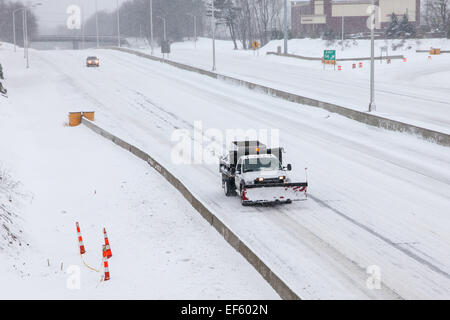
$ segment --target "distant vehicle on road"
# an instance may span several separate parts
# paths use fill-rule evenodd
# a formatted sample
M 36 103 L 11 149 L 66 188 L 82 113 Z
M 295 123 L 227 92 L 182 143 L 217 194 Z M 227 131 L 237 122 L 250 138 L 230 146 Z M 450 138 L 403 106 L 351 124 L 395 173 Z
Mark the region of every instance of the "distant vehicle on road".
M 99 59 L 95 56 L 91 56 L 86 59 L 86 66 L 89 67 L 93 66 L 98 67 L 99 67 Z

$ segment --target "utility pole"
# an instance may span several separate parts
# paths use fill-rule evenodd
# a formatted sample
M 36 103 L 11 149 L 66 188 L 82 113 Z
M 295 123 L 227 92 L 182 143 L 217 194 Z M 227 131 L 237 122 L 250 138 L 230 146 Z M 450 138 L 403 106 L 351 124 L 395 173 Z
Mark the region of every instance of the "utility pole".
M 119 0 L 117 0 L 117 26 L 118 30 L 117 28 L 118 38 L 118 45 L 119 49 L 121 47 L 120 34 L 120 13 Z
M 149 0 L 150 2 L 150 37 L 151 55 L 155 54 L 154 53 L 153 44 L 153 0 Z
M 96 40 L 97 48 L 99 48 L 99 33 L 98 16 L 98 0 L 95 0 L 95 15 L 96 31 Z
M 216 69 L 216 59 L 215 40 L 215 30 L 216 26 L 215 17 L 215 9 L 214 0 L 211 0 L 212 6 L 212 17 L 211 21 L 212 25 L 212 38 L 213 50 L 213 64 L 212 71 L 215 71 Z
M 375 111 L 376 109 L 374 91 L 374 66 L 375 68 L 374 61 L 374 40 L 375 18 L 375 7 L 374 0 L 372 0 L 371 24 L 371 64 L 370 85 L 370 97 L 369 112 Z
M 284 0 L 284 54 L 287 54 L 288 52 L 288 11 L 287 13 L 288 7 L 288 0 Z

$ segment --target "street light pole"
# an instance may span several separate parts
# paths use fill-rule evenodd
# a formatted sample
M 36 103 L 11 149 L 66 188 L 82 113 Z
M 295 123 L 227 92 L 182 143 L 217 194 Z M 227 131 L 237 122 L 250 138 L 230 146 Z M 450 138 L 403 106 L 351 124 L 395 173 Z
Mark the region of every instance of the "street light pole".
M 98 16 L 98 0 L 95 0 L 95 15 L 96 31 L 96 40 L 97 48 L 99 48 L 99 33 Z
M 376 109 L 375 101 L 374 88 L 374 66 L 375 68 L 374 61 L 374 40 L 375 18 L 375 7 L 374 0 L 372 0 L 371 24 L 371 61 L 370 88 L 370 97 L 369 112 L 375 111 Z
M 26 51 L 26 67 L 28 70 L 29 66 L 29 50 L 28 35 L 28 31 L 27 14 L 27 9 L 24 10 L 25 27 Z
M 211 21 L 212 25 L 212 32 L 213 56 L 213 64 L 212 71 L 215 71 L 216 69 L 216 62 L 215 37 L 215 30 L 216 26 L 215 17 L 215 9 L 214 0 L 211 0 L 212 6 L 212 17 Z
M 14 10 L 13 9 L 12 18 L 13 16 L 12 22 L 13 20 L 13 31 L 14 47 L 14 52 L 16 52 L 16 35 L 15 24 L 16 26 L 15 21 L 15 13 L 17 10 L 18 9 Z
M 284 54 L 287 54 L 288 52 L 288 13 L 287 15 L 288 5 L 287 0 L 284 0 Z
M 84 7 L 85 6 L 81 5 L 81 21 L 82 27 L 81 25 L 82 37 L 82 48 L 84 51 L 85 47 L 85 37 L 84 20 Z
M 155 54 L 154 53 L 153 44 L 153 0 L 149 0 L 150 2 L 150 37 L 151 55 Z
M 22 10 L 22 17 L 23 27 L 22 25 L 23 31 L 23 44 L 24 54 L 24 58 L 26 58 L 26 33 L 25 29 L 26 23 L 25 10 Z
M 119 49 L 121 47 L 120 34 L 120 13 L 119 0 L 117 0 L 117 26 L 118 30 L 117 28 L 118 36 L 118 45 Z
M 189 16 L 193 17 L 194 25 L 194 46 L 196 49 L 197 35 L 197 27 L 196 16 L 192 14 L 188 14 Z
M 344 51 L 344 16 L 342 16 L 342 51 Z

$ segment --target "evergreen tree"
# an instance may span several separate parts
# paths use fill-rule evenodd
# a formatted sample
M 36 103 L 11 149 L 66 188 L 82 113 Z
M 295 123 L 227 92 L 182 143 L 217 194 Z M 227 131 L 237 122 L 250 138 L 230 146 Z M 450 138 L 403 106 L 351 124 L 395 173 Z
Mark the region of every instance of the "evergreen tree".
M 399 24 L 398 32 L 397 36 L 403 39 L 408 38 L 415 37 L 416 34 L 416 30 L 415 25 L 409 22 L 408 15 L 404 14 Z
M 391 21 L 388 27 L 385 32 L 385 37 L 390 39 L 395 38 L 398 36 L 399 32 L 399 23 L 397 15 L 394 13 L 392 13 L 391 17 Z

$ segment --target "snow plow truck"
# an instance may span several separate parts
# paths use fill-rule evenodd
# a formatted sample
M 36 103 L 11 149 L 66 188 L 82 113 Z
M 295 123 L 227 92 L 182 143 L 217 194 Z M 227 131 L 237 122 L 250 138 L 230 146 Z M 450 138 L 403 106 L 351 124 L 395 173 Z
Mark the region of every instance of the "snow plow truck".
M 220 158 L 219 170 L 222 176 L 222 186 L 227 197 L 239 195 L 243 206 L 255 204 L 274 204 L 289 203 L 307 199 L 307 181 L 301 182 L 295 182 L 290 179 L 290 172 L 293 167 L 289 164 L 284 168 L 282 158 L 283 148 L 268 148 L 262 143 L 258 141 L 234 141 L 226 155 Z

